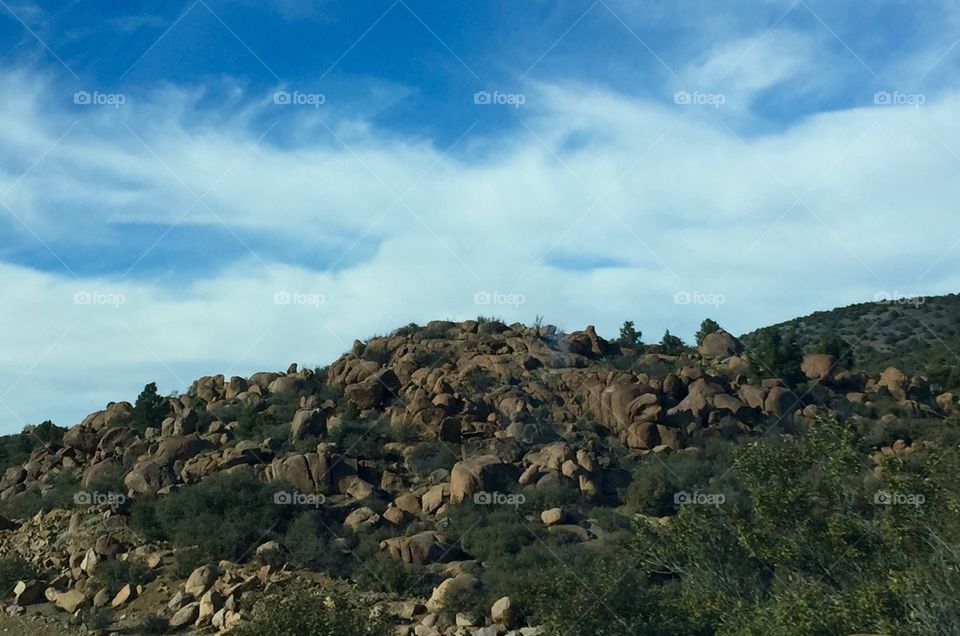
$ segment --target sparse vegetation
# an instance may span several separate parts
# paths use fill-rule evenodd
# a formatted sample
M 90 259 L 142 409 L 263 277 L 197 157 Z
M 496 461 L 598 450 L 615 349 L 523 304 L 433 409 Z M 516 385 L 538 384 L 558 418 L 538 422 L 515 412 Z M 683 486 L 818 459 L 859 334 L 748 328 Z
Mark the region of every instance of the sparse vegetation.
M 254 607 L 252 619 L 234 632 L 239 636 L 299 636 L 305 634 L 320 636 L 380 636 L 387 633 L 384 625 L 369 612 L 357 598 L 355 592 L 342 585 L 336 585 L 325 588 L 311 588 L 301 585 L 292 589 L 285 589 L 282 594 L 271 595 L 259 601 Z

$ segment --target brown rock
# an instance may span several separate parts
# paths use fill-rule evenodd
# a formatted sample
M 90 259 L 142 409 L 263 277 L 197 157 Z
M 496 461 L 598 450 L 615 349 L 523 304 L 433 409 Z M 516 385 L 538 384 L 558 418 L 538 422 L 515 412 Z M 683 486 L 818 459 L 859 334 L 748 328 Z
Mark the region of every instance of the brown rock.
M 819 353 L 805 355 L 800 368 L 808 379 L 815 380 L 828 378 L 831 374 L 836 363 L 835 358 L 829 354 Z
M 426 531 L 407 537 L 399 537 L 391 538 L 381 542 L 380 547 L 391 556 L 406 563 L 446 563 L 452 561 L 459 560 L 464 554 L 453 545 L 448 543 L 445 537 L 432 531 Z
M 481 455 L 458 462 L 452 469 L 450 477 L 450 498 L 452 503 L 459 503 L 481 491 L 506 491 L 516 484 L 520 473 L 519 469 L 515 466 L 504 462 L 495 455 Z
M 122 587 L 120 589 L 110 602 L 110 606 L 115 609 L 135 599 L 137 595 L 136 587 L 128 583 Z
M 698 348 L 698 351 L 702 357 L 710 359 L 717 359 L 724 358 L 738 354 L 742 350 L 742 346 L 738 340 L 726 332 L 722 331 L 717 331 L 707 335 Z
M 193 571 L 184 586 L 184 591 L 195 598 L 202 596 L 205 591 L 211 587 L 219 574 L 218 568 L 214 565 L 208 564 L 199 567 Z

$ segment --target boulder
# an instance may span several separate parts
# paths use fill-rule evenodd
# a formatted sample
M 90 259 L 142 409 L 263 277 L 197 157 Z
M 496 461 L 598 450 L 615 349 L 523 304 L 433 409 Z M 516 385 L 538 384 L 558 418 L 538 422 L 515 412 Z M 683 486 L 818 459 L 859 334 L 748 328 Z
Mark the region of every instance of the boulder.
M 564 514 L 562 508 L 552 508 L 541 512 L 541 519 L 545 526 L 550 527 L 564 522 Z
M 492 455 L 479 455 L 456 463 L 450 474 L 450 498 L 452 503 L 459 503 L 482 491 L 507 491 L 516 485 L 520 472 L 516 466 L 502 461 L 499 457 Z
M 164 439 L 159 443 L 157 450 L 152 460 L 161 466 L 171 466 L 177 461 L 185 461 L 200 453 L 213 448 L 213 443 L 195 434 L 175 436 Z
M 173 482 L 171 474 L 154 461 L 148 460 L 135 465 L 124 477 L 124 484 L 128 489 L 140 494 L 153 495 L 161 488 Z
M 110 602 L 110 607 L 116 609 L 136 598 L 137 594 L 137 587 L 128 583 L 122 587 L 120 589 Z
M 480 582 L 470 574 L 462 573 L 454 577 L 446 579 L 435 588 L 426 604 L 427 609 L 432 612 L 438 612 L 443 608 L 444 600 L 447 594 L 456 593 L 467 593 L 474 592 L 480 588 Z
M 822 353 L 807 354 L 803 360 L 801 366 L 802 371 L 808 379 L 815 380 L 826 379 L 831 375 L 836 362 L 835 358 L 831 355 Z
M 195 623 L 199 616 L 199 602 L 192 602 L 182 608 L 173 614 L 169 621 L 169 628 L 176 630 L 186 627 Z
M 290 430 L 290 438 L 294 440 L 300 440 L 310 436 L 322 436 L 326 434 L 326 417 L 324 411 L 318 408 L 311 409 L 301 409 L 296 412 L 293 419 Z
M 217 612 L 224 607 L 225 600 L 221 594 L 214 590 L 209 590 L 200 598 L 198 610 L 198 616 L 197 620 L 201 621 L 212 616 Z
M 85 605 L 86 605 L 88 600 L 84 594 L 76 588 L 65 591 L 59 591 L 53 587 L 48 587 L 45 591 L 45 595 L 46 599 L 65 612 L 72 614 Z
M 512 629 L 517 626 L 518 618 L 517 608 L 512 602 L 510 597 L 506 596 L 496 601 L 491 608 L 491 618 L 494 624 L 501 626 L 506 629 Z
M 781 417 L 796 410 L 800 405 L 799 399 L 794 392 L 787 388 L 783 387 L 774 387 L 770 389 L 764 403 L 764 412 L 774 416 Z
M 184 589 L 185 593 L 197 598 L 203 595 L 213 584 L 216 580 L 219 574 L 218 568 L 214 565 L 207 564 L 199 567 L 192 572 L 185 584 Z
M 300 492 L 311 494 L 321 493 L 325 494 L 330 491 L 331 481 L 331 467 L 330 462 L 326 454 L 312 453 L 292 453 L 279 458 L 275 459 L 268 468 L 267 476 L 271 480 L 280 480 L 288 483 Z
M 642 422 L 640 423 L 632 424 L 622 436 L 622 440 L 629 448 L 638 449 L 651 449 L 660 444 L 660 438 L 657 425 L 651 422 Z
M 419 563 L 423 564 L 436 563 L 445 563 L 463 558 L 463 553 L 455 546 L 447 542 L 446 538 L 434 531 L 425 531 L 408 537 L 394 537 L 381 542 L 380 547 L 391 556 L 406 563 Z
M 741 343 L 735 338 L 725 331 L 719 331 L 708 334 L 704 339 L 697 349 L 699 353 L 703 358 L 712 359 L 719 359 L 737 355 L 742 349 Z
M 882 373 L 876 383 L 878 387 L 883 387 L 887 389 L 895 399 L 900 400 L 907 399 L 910 382 L 906 375 L 899 369 L 895 367 L 888 367 Z
M 82 424 L 69 428 L 64 434 L 62 442 L 64 446 L 76 449 L 84 453 L 91 453 L 96 450 L 99 442 L 99 437 L 96 431 Z

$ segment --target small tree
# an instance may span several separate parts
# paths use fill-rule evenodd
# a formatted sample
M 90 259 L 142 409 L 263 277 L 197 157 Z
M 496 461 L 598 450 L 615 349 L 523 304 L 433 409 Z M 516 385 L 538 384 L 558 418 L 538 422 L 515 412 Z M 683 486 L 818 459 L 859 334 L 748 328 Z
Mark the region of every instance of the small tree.
M 51 420 L 46 420 L 34 428 L 33 435 L 45 445 L 59 445 L 62 440 L 66 429 L 56 426 Z
M 695 339 L 698 346 L 701 345 L 706 336 L 712 333 L 719 331 L 721 328 L 719 324 L 710 318 L 706 318 L 701 324 L 699 329 L 695 335 Z
M 840 367 L 847 369 L 853 368 L 854 360 L 854 354 L 852 349 L 843 338 L 834 333 L 830 333 L 821 337 L 816 346 L 816 352 L 828 354 L 834 357 Z
M 142 431 L 149 427 L 159 427 L 170 411 L 169 403 L 159 395 L 156 383 L 148 383 L 136 400 L 131 416 L 131 424 L 134 429 Z
M 790 386 L 794 386 L 805 379 L 801 369 L 802 353 L 793 330 L 783 334 L 778 327 L 770 327 L 760 331 L 758 335 L 757 344 L 750 358 L 752 372 L 761 377 L 777 377 Z
M 625 321 L 620 329 L 619 342 L 621 345 L 629 347 L 637 347 L 642 345 L 642 332 L 636 330 L 633 321 Z
M 667 355 L 679 355 L 684 352 L 687 347 L 686 346 L 682 339 L 670 333 L 668 328 L 661 340 L 660 345 L 662 352 Z

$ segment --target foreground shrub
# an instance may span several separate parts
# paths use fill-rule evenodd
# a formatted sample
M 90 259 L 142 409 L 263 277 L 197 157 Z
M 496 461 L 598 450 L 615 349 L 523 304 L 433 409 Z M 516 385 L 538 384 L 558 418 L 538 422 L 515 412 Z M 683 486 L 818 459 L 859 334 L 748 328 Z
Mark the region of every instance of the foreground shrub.
M 280 594 L 263 599 L 254 606 L 251 620 L 242 624 L 233 632 L 239 636 L 381 636 L 388 633 L 388 627 L 378 619 L 371 616 L 369 610 L 358 600 L 356 591 L 346 586 L 335 585 L 325 589 L 310 589 L 303 585 L 285 590 Z

